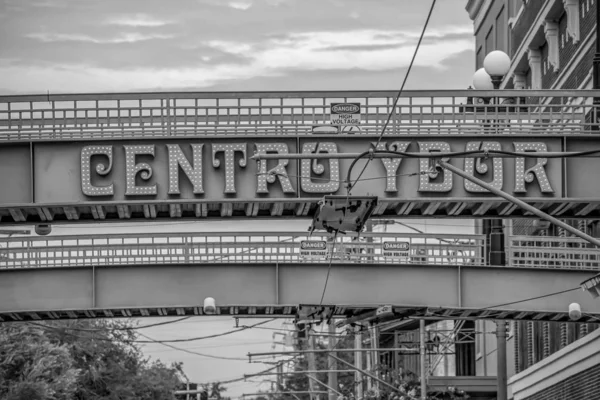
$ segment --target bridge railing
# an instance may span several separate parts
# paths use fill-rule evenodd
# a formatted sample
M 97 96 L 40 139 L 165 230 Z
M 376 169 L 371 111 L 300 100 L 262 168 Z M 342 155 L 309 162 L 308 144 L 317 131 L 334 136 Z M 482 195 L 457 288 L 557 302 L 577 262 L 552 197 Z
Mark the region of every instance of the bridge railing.
M 582 239 L 569 237 L 568 238 L 540 236 L 509 236 L 506 248 L 508 265 L 512 267 L 537 268 L 539 267 L 546 268 L 593 270 L 600 270 L 600 254 L 597 249 Z
M 16 238 L 0 239 L 0 268 L 27 268 L 159 264 L 254 263 L 276 262 L 285 263 L 328 263 L 331 257 L 333 262 L 441 265 L 487 265 L 484 235 L 452 235 L 377 233 L 365 233 L 358 239 L 354 236 L 338 238 L 335 246 L 324 236 L 293 232 L 268 232 L 238 233 L 225 232 L 221 233 L 186 233 L 59 236 Z M 324 241 L 326 250 L 324 255 L 301 255 L 301 241 Z M 384 243 L 399 243 L 403 251 L 384 252 Z
M 597 132 L 598 105 L 593 103 L 593 97 L 600 97 L 600 91 L 582 90 L 522 90 L 480 91 L 470 90 L 446 91 L 404 91 L 396 106 L 392 109 L 396 92 L 388 91 L 286 92 L 142 93 L 39 95 L 0 96 L 0 141 L 73 140 L 107 140 L 137 138 L 163 138 L 223 135 L 309 135 L 317 133 L 334 133 L 364 135 L 379 135 L 391 110 L 392 114 L 386 133 L 396 135 L 467 134 L 581 134 Z M 360 103 L 360 124 L 352 126 L 339 126 L 331 122 L 331 103 Z

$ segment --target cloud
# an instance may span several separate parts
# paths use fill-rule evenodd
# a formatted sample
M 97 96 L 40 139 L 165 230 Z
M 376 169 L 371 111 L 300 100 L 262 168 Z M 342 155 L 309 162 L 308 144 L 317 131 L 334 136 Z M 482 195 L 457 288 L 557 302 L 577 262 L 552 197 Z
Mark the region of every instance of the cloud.
M 228 6 L 235 9 L 242 10 L 248 10 L 253 5 L 251 1 L 247 0 L 245 1 L 231 1 L 227 3 Z
M 123 16 L 109 19 L 106 24 L 114 25 L 130 27 L 159 27 L 171 24 L 172 21 L 157 19 L 153 17 L 146 14 L 135 14 L 137 15 Z
M 210 41 L 208 45 L 225 52 L 247 55 L 254 58 L 254 62 L 248 67 L 257 70 L 305 69 L 312 70 L 350 69 L 373 70 L 383 70 L 407 66 L 414 51 L 414 37 L 399 31 L 357 30 L 346 30 L 348 31 L 294 33 L 269 39 L 265 42 L 251 43 L 241 43 L 237 41 Z M 450 41 L 432 40 L 421 45 L 415 64 L 443 68 L 441 60 L 472 47 L 472 40 L 459 38 Z M 443 38 L 445 32 L 439 32 L 431 36 Z
M 164 34 L 154 33 L 146 34 L 135 32 L 129 32 L 127 33 L 121 33 L 112 37 L 104 38 L 93 37 L 93 36 L 84 34 L 54 33 L 32 33 L 25 35 L 28 38 L 48 43 L 53 42 L 85 42 L 99 44 L 111 44 L 130 43 L 160 39 L 170 39 L 176 37 L 171 34 Z
M 159 90 L 166 88 L 185 90 L 208 88 L 228 82 L 237 82 L 260 78 L 286 77 L 291 80 L 300 70 L 309 73 L 323 73 L 329 71 L 335 75 L 347 70 L 347 76 L 389 71 L 398 71 L 408 66 L 414 50 L 414 41 L 411 36 L 395 32 L 372 30 L 350 30 L 343 32 L 317 32 L 290 34 L 260 41 L 245 43 L 239 41 L 217 40 L 203 42 L 197 50 L 191 50 L 187 63 L 163 63 L 153 62 L 123 65 L 106 63 L 100 65 L 78 62 L 30 65 L 10 63 L 0 63 L 0 76 L 18 76 L 23 91 L 37 87 L 47 88 L 55 92 L 74 86 L 84 91 L 100 91 Z M 453 56 L 472 49 L 472 41 L 458 38 L 450 41 L 441 40 L 421 44 L 414 66 L 438 72 L 446 70 Z M 114 37 L 104 40 L 113 43 L 126 38 Z M 5 84 L 7 90 L 14 90 L 13 84 L 9 80 Z M 72 40 L 90 40 L 90 37 L 77 37 L 68 38 Z M 124 53 L 136 54 L 134 47 Z M 128 39 L 140 39 L 136 36 Z M 168 51 L 162 55 L 170 55 Z

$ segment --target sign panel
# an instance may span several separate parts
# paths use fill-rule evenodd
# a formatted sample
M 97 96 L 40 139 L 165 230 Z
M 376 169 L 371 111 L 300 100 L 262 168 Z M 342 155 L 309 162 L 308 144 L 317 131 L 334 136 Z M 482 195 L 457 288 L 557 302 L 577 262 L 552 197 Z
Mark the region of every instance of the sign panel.
M 33 182 L 34 203 L 89 202 L 94 203 L 156 201 L 168 200 L 179 201 L 251 201 L 264 202 L 275 199 L 289 201 L 320 198 L 325 194 L 342 195 L 347 194 L 343 183 L 352 160 L 335 158 L 291 160 L 286 158 L 287 154 L 316 154 L 360 153 L 374 145 L 371 137 L 318 138 L 314 137 L 270 139 L 263 138 L 188 140 L 100 141 L 92 143 L 33 143 L 33 177 L 27 181 Z M 390 158 L 373 159 L 353 188 L 352 195 L 375 195 L 382 201 L 431 199 L 436 198 L 442 200 L 494 197 L 491 193 L 445 170 L 436 170 L 434 161 L 424 158 Z M 552 200 L 565 196 L 566 181 L 574 193 L 584 185 L 588 197 L 595 190 L 600 198 L 600 182 L 582 182 L 578 177 L 582 170 L 570 168 L 566 159 L 522 158 L 490 158 L 451 158 L 450 163 L 504 191 L 521 197 Z M 387 136 L 378 144 L 378 149 L 393 149 L 415 153 L 456 152 L 484 148 L 523 152 L 561 151 L 563 138 L 494 138 L 487 141 L 476 138 L 461 137 L 412 139 L 404 137 Z M 279 154 L 280 158 L 255 162 L 249 158 L 254 153 Z M 0 173 L 6 179 L 17 179 L 7 166 Z M 565 173 L 572 177 L 568 180 L 563 177 Z
M 327 156 L 348 153 L 359 154 L 377 144 L 369 135 L 274 137 L 249 135 L 190 139 L 101 140 L 90 142 L 35 142 L 24 145 L 0 145 L 0 184 L 8 190 L 0 191 L 0 222 L 35 220 L 38 215 L 49 220 L 64 207 L 77 207 L 78 216 L 69 209 L 72 218 L 155 218 L 177 215 L 204 217 L 282 215 L 306 217 L 314 211 L 314 205 L 325 195 L 346 195 L 345 181 L 352 159 Z M 371 160 L 351 191 L 354 196 L 377 196 L 380 215 L 436 215 L 445 216 L 524 215 L 486 190 L 447 171 L 436 168 L 435 161 L 427 158 L 394 158 L 390 156 Z M 600 214 L 600 208 L 595 205 L 600 196 L 599 157 L 553 158 L 531 157 L 498 158 L 491 155 L 486 158 L 450 158 L 451 164 L 505 192 L 538 205 L 553 215 L 591 217 Z M 468 136 L 422 137 L 386 135 L 376 147 L 380 150 L 394 150 L 412 153 L 451 152 L 491 149 L 509 152 L 547 152 L 578 151 L 600 148 L 600 138 L 593 136 L 532 136 L 472 137 Z M 249 158 L 256 153 L 274 154 L 278 158 L 256 161 Z M 35 207 L 34 214 L 11 210 L 11 207 Z M 288 159 L 289 154 L 305 154 L 307 159 Z M 312 154 L 319 154 L 325 158 L 309 159 Z M 358 169 L 351 173 L 351 179 L 357 179 Z M 131 209 L 117 209 L 117 204 Z
M 329 253 L 327 246 L 327 242 L 323 240 L 305 240 L 300 242 L 300 256 L 304 258 L 317 259 L 327 259 Z
M 409 257 L 410 247 L 410 242 L 400 242 L 384 241 L 382 244 L 382 252 L 383 256 L 390 258 L 401 259 L 406 259 Z
M 359 125 L 361 122 L 361 103 L 331 103 L 330 114 L 330 120 L 332 125 L 344 126 L 349 125 Z

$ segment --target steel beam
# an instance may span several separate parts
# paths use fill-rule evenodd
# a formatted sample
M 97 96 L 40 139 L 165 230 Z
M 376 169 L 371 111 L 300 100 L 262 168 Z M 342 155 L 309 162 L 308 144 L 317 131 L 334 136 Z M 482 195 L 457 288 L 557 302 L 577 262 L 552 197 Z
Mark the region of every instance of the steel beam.
M 317 304 L 322 293 L 322 283 L 327 273 L 328 265 L 304 263 L 292 264 L 259 264 L 253 265 L 218 264 L 96 267 L 94 276 L 89 267 L 75 267 L 16 270 L 0 269 L 0 313 L 37 312 L 76 310 L 113 310 L 115 316 L 122 309 L 198 307 L 205 297 L 215 297 L 218 307 L 231 306 L 281 307 L 302 304 Z M 597 310 L 596 302 L 583 291 L 573 291 L 545 298 L 535 299 L 500 307 L 505 304 L 578 287 L 581 282 L 589 277 L 589 271 L 495 267 L 333 263 L 327 293 L 327 302 L 338 305 L 350 305 L 355 308 L 373 309 L 383 304 L 412 308 L 440 308 L 471 309 L 498 308 L 504 311 L 565 313 L 567 304 L 578 301 L 584 310 Z

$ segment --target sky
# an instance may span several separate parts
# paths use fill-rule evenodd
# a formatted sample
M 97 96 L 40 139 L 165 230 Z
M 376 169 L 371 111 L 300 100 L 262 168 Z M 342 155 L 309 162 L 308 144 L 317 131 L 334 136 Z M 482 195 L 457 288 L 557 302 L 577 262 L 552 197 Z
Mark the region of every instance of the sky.
M 157 91 L 320 90 L 398 89 L 408 65 L 431 3 L 427 1 L 393 0 L 110 0 L 0 0 L 0 94 Z M 468 18 L 464 0 L 438 0 L 406 89 L 467 88 L 471 83 L 474 65 L 474 43 L 472 22 Z
M 20 0 L 0 0 L 0 95 L 62 93 L 178 91 L 373 90 L 397 90 L 402 82 L 431 4 L 427 1 L 400 0 Z M 475 64 L 473 26 L 465 10 L 465 0 L 438 0 L 425 36 L 406 84 L 406 89 L 466 89 L 471 83 Z M 166 361 L 183 361 L 185 371 L 191 381 L 202 382 L 231 379 L 264 369 L 265 365 L 249 363 L 245 360 L 220 360 L 186 353 L 155 344 L 143 347 L 146 355 Z M 269 351 L 272 347 L 274 330 L 252 329 L 243 332 L 208 340 L 178 344 L 182 348 L 211 355 L 244 359 L 248 352 Z M 236 325 L 231 318 L 203 317 L 140 331 L 154 339 L 185 338 L 229 331 Z M 117 228 L 120 232 L 145 230 L 206 231 L 231 229 L 230 223 L 147 225 L 123 225 L 56 227 L 53 234 L 72 234 L 78 232 L 107 233 Z M 237 230 L 307 230 L 307 221 L 235 224 Z M 452 233 L 470 222 L 445 220 L 409 222 L 427 232 Z M 229 385 L 226 394 L 233 397 L 258 390 L 259 385 L 241 382 Z M 283 321 L 273 321 L 264 327 L 281 329 Z M 166 319 L 142 319 L 141 326 Z M 260 320 L 242 320 L 240 324 L 256 323 Z

